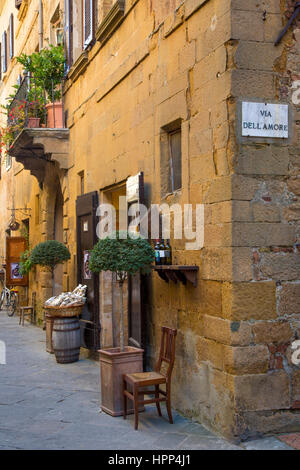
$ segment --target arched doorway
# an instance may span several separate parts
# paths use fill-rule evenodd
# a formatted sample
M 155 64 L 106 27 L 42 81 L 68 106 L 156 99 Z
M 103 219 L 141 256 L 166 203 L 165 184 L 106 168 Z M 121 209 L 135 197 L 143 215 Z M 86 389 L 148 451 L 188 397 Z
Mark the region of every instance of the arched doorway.
M 55 207 L 54 214 L 54 239 L 60 242 L 63 242 L 63 197 L 60 185 L 59 186 L 56 195 Z M 63 264 L 58 264 L 54 270 L 53 289 L 53 295 L 59 295 L 63 290 Z

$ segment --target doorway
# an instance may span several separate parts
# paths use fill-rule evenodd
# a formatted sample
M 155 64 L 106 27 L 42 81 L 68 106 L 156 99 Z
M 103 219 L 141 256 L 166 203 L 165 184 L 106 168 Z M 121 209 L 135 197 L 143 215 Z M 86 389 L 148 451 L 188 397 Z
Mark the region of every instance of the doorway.
M 81 347 L 85 348 L 92 351 L 97 351 L 100 347 L 100 330 L 99 307 L 99 276 L 91 272 L 88 267 L 90 252 L 97 241 L 96 232 L 96 213 L 98 205 L 98 194 L 97 191 L 78 196 L 76 203 L 77 235 L 77 257 L 78 283 L 87 286 L 87 298 L 80 321 L 81 333 Z

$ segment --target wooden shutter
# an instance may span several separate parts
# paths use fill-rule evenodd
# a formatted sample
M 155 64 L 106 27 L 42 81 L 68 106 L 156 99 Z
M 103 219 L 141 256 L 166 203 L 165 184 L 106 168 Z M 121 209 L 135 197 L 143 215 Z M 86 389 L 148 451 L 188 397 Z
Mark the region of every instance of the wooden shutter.
M 3 55 L 2 70 L 4 74 L 7 70 L 7 35 L 6 31 L 4 31 L 2 37 L 2 41 Z
M 96 232 L 97 220 L 96 213 L 98 205 L 98 191 L 78 196 L 76 202 L 77 236 L 77 256 L 78 278 L 78 283 L 82 284 L 87 286 L 87 300 L 80 318 L 81 336 L 81 347 L 96 351 L 100 348 L 100 328 L 99 305 L 99 275 L 90 273 L 86 266 L 89 253 L 97 242 L 97 236 Z
M 25 238 L 21 237 L 7 237 L 6 242 L 6 284 L 9 286 L 24 286 L 28 285 L 28 276 L 23 277 L 23 276 L 18 275 L 18 269 L 20 261 L 20 256 L 27 248 L 27 243 Z
M 73 4 L 72 0 L 65 0 L 65 15 L 64 22 L 65 20 L 64 29 L 64 36 L 65 54 L 67 66 L 67 71 L 69 70 L 73 62 Z
M 83 0 L 83 34 L 84 48 L 87 48 L 90 43 L 93 39 L 94 35 L 94 0 Z
M 14 55 L 14 19 L 13 14 L 11 14 L 9 24 L 9 58 L 12 59 Z

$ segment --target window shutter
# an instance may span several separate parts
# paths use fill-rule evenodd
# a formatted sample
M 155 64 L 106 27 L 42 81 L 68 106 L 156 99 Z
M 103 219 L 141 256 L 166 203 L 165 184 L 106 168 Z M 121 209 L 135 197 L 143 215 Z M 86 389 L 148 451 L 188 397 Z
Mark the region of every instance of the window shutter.
M 91 41 L 92 41 L 94 34 L 94 0 L 83 0 L 83 30 L 84 48 L 87 48 Z
M 4 74 L 7 70 L 7 35 L 6 31 L 4 33 L 3 31 L 2 39 L 3 55 L 2 70 Z
M 14 55 L 14 19 L 13 14 L 11 14 L 9 24 L 9 55 L 10 59 L 12 59 Z
M 72 0 L 65 0 L 65 14 L 64 23 L 65 21 L 64 28 L 64 36 L 65 54 L 67 65 L 67 69 L 68 71 L 73 62 L 73 15 Z

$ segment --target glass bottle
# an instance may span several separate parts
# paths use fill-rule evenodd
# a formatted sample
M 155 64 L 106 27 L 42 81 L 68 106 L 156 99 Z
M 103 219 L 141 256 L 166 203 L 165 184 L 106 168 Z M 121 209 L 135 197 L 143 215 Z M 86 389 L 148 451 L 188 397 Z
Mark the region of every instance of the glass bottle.
M 168 239 L 166 242 L 165 248 L 166 264 L 168 265 L 172 265 L 172 250 L 170 245 L 170 241 Z
M 160 263 L 161 265 L 165 265 L 166 264 L 165 249 L 164 240 L 161 240 L 160 245 L 159 243 L 160 255 Z
M 155 265 L 159 265 L 161 264 L 160 259 L 160 247 L 159 240 L 157 240 L 156 243 L 154 250 L 155 252 Z

